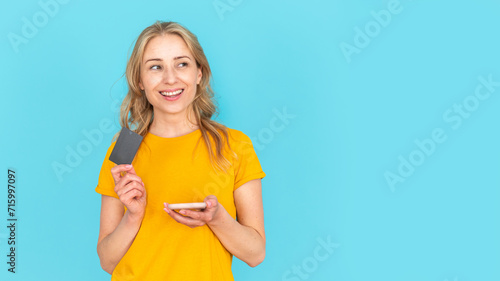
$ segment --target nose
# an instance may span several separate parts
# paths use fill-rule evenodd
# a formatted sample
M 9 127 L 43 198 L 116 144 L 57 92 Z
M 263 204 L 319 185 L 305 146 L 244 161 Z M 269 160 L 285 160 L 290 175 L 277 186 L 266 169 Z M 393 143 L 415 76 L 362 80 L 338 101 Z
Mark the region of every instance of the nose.
M 174 69 L 170 67 L 166 67 L 163 73 L 163 75 L 162 79 L 165 84 L 175 84 L 175 83 L 177 79 L 177 75 L 175 69 Z

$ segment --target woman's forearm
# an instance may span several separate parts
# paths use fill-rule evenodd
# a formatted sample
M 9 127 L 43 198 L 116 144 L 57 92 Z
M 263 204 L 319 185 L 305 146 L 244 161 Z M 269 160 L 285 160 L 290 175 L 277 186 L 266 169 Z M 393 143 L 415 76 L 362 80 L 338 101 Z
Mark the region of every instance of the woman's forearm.
M 100 259 L 101 267 L 111 275 L 116 266 L 128 250 L 129 249 L 137 234 L 142 222 L 142 217 L 137 217 L 131 216 L 129 212 L 127 211 L 114 231 L 101 240 L 98 244 L 97 249 L 98 255 Z
M 258 231 L 251 227 L 243 225 L 234 219 L 230 215 L 220 203 L 220 205 L 216 215 L 212 221 L 208 223 L 208 225 L 224 246 L 229 252 L 252 267 L 255 267 L 263 261 L 265 256 L 265 239 L 260 235 Z

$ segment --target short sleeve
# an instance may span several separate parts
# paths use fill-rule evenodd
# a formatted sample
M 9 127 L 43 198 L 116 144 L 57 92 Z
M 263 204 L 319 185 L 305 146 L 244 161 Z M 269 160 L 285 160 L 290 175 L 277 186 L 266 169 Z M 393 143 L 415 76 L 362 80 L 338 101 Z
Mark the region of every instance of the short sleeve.
M 266 175 L 263 171 L 260 163 L 252 143 L 249 137 L 243 133 L 236 130 L 232 130 L 234 135 L 234 141 L 231 145 L 233 150 L 237 156 L 234 161 L 234 169 L 235 177 L 234 186 L 233 190 L 235 190 L 247 182 L 254 179 L 263 179 Z
M 100 194 L 109 196 L 119 198 L 117 194 L 115 193 L 114 188 L 114 180 L 111 173 L 111 168 L 117 165 L 108 159 L 113 149 L 116 142 L 113 142 L 109 147 L 100 170 L 97 187 L 95 189 L 96 192 Z

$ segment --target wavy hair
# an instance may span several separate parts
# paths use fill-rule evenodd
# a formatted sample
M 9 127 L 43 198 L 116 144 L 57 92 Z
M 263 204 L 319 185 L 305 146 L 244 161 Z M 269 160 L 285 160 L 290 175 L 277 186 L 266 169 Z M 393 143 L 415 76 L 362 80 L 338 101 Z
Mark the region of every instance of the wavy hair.
M 227 127 L 211 119 L 213 115 L 217 113 L 217 109 L 214 99 L 214 93 L 211 87 L 211 70 L 203 50 L 196 36 L 183 26 L 175 22 L 168 22 L 156 21 L 154 24 L 144 29 L 137 39 L 134 47 L 126 67 L 126 77 L 128 85 L 128 92 L 122 103 L 120 113 L 120 125 L 129 129 L 144 137 L 148 133 L 154 117 L 153 107 L 148 101 L 144 92 L 140 89 L 139 84 L 141 80 L 141 64 L 146 46 L 154 38 L 166 34 L 174 34 L 180 36 L 184 41 L 194 57 L 197 65 L 202 70 L 202 77 L 200 82 L 197 86 L 195 96 L 191 106 L 209 153 L 211 164 L 214 169 L 226 172 L 230 165 L 228 159 L 222 154 L 226 143 L 231 152 L 228 140 L 228 132 Z M 212 142 L 209 136 L 211 136 L 215 144 L 215 152 L 212 146 Z M 113 141 L 117 139 L 119 132 L 114 136 Z M 233 150 L 234 157 L 236 155 Z

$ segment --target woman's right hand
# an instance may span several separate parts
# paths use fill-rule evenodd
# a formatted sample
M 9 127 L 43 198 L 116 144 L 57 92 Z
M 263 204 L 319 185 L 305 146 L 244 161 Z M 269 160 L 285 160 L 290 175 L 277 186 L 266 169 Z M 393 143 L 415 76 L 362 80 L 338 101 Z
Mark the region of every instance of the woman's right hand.
M 123 165 L 118 165 L 112 168 L 111 171 L 115 184 L 114 190 L 120 199 L 120 201 L 124 204 L 128 211 L 132 216 L 143 218 L 146 205 L 146 192 L 143 181 L 136 173 L 132 165 L 121 164 Z M 125 175 L 122 176 L 122 172 L 126 172 Z

